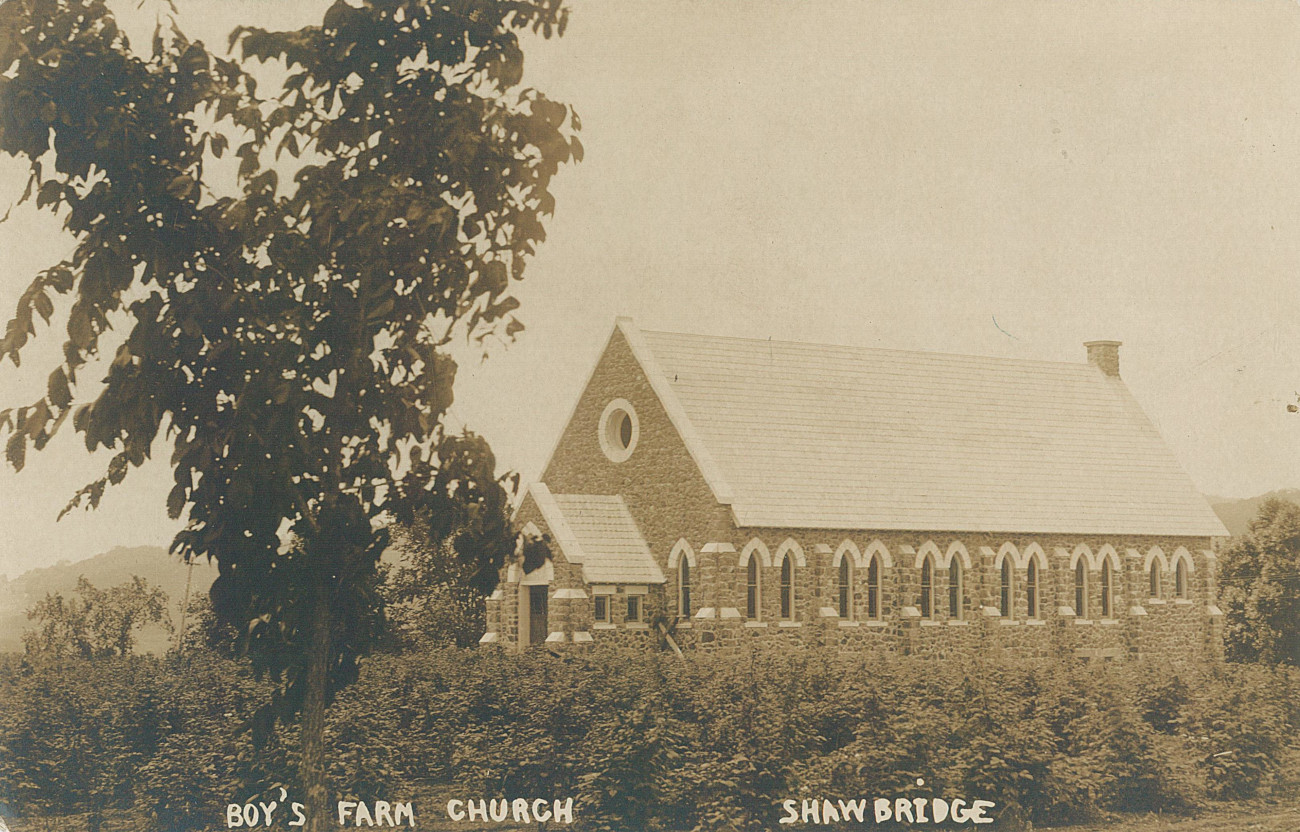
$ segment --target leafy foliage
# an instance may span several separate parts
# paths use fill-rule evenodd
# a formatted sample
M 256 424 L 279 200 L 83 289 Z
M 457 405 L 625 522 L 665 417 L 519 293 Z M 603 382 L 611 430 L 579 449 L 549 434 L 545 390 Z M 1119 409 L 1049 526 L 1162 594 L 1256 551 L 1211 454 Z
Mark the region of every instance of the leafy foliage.
M 374 565 L 386 539 L 371 526 L 386 512 L 411 513 L 425 504 L 440 459 L 464 452 L 463 443 L 443 437 L 438 425 L 451 401 L 455 364 L 445 350 L 459 331 L 477 340 L 517 332 L 509 286 L 545 235 L 537 218 L 554 210 L 548 183 L 560 164 L 580 156 L 580 145 L 563 130 L 578 127 L 567 108 L 517 86 L 523 71 L 518 29 L 560 29 L 566 18 L 555 2 L 465 2 L 452 6 L 392 0 L 332 6 L 320 24 L 289 33 L 240 28 L 231 36 L 237 58 L 224 61 L 176 30 L 157 33 L 151 58 L 136 55 L 100 0 L 18 0 L 19 32 L 0 57 L 14 72 L 0 90 L 0 150 L 30 160 L 37 206 L 61 211 L 77 244 L 73 257 L 41 274 L 21 300 L 0 349 L 16 363 L 38 317 L 51 319 L 53 294 L 72 295 L 63 363 L 54 369 L 44 399 L 0 416 L 9 431 L 9 459 L 21 468 L 27 444 L 43 445 L 73 410 L 78 372 L 112 329 L 123 334 L 102 393 L 72 415 L 89 448 L 115 448 L 107 473 L 74 500 L 90 505 L 150 454 L 160 432 L 172 443 L 176 482 L 167 508 L 189 520 L 173 547 L 188 557 L 214 556 L 223 570 L 212 592 L 217 613 L 234 622 L 267 669 L 291 669 L 309 592 L 285 590 L 317 572 L 327 575 L 332 606 L 343 613 L 333 674 L 345 681 L 372 627 Z M 244 66 L 261 61 L 282 63 L 291 71 L 279 95 L 264 100 Z M 242 164 L 234 183 L 210 182 L 207 161 L 235 145 Z M 302 159 L 291 182 L 282 183 L 270 156 L 285 152 Z M 41 160 L 53 148 L 53 172 Z M 285 548 L 289 528 L 298 545 Z
M 439 469 L 433 477 L 427 505 L 414 514 L 413 521 L 394 530 L 393 540 L 400 559 L 388 575 L 383 587 L 390 626 L 399 639 L 412 643 L 467 647 L 476 645 L 487 627 L 483 597 L 494 590 L 499 572 L 516 548 L 516 535 L 510 524 L 510 498 L 518 478 L 497 479 L 495 458 L 483 438 L 468 433 L 448 438 Z
M 1263 503 L 1247 535 L 1234 539 L 1221 555 L 1220 600 L 1225 606 L 1225 648 L 1229 658 L 1240 661 L 1256 661 L 1300 667 L 1300 505 L 1274 498 Z
M 1287 745 L 1295 743 L 1300 722 L 1300 706 L 1294 686 L 1297 676 L 1293 670 L 1254 668 L 1247 674 L 1227 667 L 1205 680 L 1215 695 L 1190 697 L 1184 709 L 1187 722 L 1186 735 L 1192 739 L 1193 757 L 1197 769 L 1205 779 L 1207 792 L 1211 797 L 1225 799 L 1252 797 L 1269 789 L 1278 773 L 1278 761 L 1287 754 Z
M 65 599 L 61 593 L 49 593 L 27 611 L 27 617 L 38 623 L 38 628 L 25 631 L 22 639 L 29 654 L 74 655 L 89 659 L 129 655 L 134 645 L 136 629 L 147 624 L 160 623 L 170 630 L 171 624 L 167 611 L 167 596 L 162 590 L 137 575 L 119 585 L 103 590 L 97 588 L 83 576 L 78 579 L 76 596 Z
M 297 761 L 290 747 L 292 732 L 255 744 L 249 719 L 270 695 L 269 685 L 252 679 L 247 667 L 201 649 L 188 652 L 184 659 L 149 664 L 164 680 L 166 696 L 156 715 L 165 730 L 155 751 L 131 777 L 136 806 L 154 820 L 156 829 L 183 832 L 211 829 L 225 803 L 250 799 L 289 781 Z
M 169 728 L 165 715 L 168 705 L 166 682 L 157 676 L 155 659 L 131 656 L 90 661 L 45 655 L 34 661 L 9 659 L 0 670 L 0 729 L 0 781 L 4 785 L 0 800 L 37 814 L 92 813 L 92 824 L 105 810 L 131 805 L 138 769 L 156 754 Z
M 438 649 L 376 656 L 330 711 L 330 790 L 344 800 L 440 795 L 574 795 L 577 826 L 584 829 L 711 830 L 774 829 L 780 798 L 819 795 L 834 799 L 939 795 L 985 798 L 997 802 L 998 828 L 1056 823 L 1118 811 L 1182 811 L 1208 799 L 1245 798 L 1291 786 L 1279 778 L 1300 732 L 1300 671 L 1231 664 L 1207 671 L 1159 667 L 1018 662 L 939 663 L 905 656 L 862 662 L 819 655 L 675 658 L 670 655 L 610 649 L 565 657 Z M 181 661 L 136 657 L 10 665 L 0 679 L 0 798 L 26 814 L 134 806 L 166 831 L 211 828 L 228 799 L 269 794 L 288 781 L 297 760 L 287 741 L 256 752 L 246 726 L 270 688 L 233 660 L 196 649 Z
M 21 469 L 29 446 L 41 449 L 69 418 L 89 448 L 114 452 L 103 476 L 80 491 L 69 506 L 97 506 L 104 492 L 151 456 L 159 439 L 170 446 L 175 484 L 166 502 L 170 516 L 188 520 L 171 547 L 186 558 L 214 557 L 221 571 L 210 592 L 217 616 L 233 625 L 255 668 L 280 680 L 270 718 L 302 712 L 316 741 L 332 693 L 352 680 L 383 625 L 377 562 L 388 541 L 384 523 L 430 509 L 441 524 L 448 500 L 475 499 L 468 489 L 444 488 L 441 464 L 473 449 L 442 430 L 457 367 L 449 351 L 456 339 L 510 338 L 521 328 L 510 288 L 545 235 L 541 219 L 555 209 L 549 183 L 561 164 L 581 158 L 577 116 L 535 90 L 523 88 L 520 31 L 562 32 L 568 17 L 557 0 L 366 0 L 357 6 L 338 0 L 317 24 L 284 33 L 240 26 L 230 35 L 231 58 L 220 58 L 173 26 L 157 30 L 148 56 L 133 49 L 103 0 L 13 0 L 5 4 L 0 49 L 0 152 L 24 159 L 32 171 L 26 199 L 61 216 L 76 245 L 72 256 L 35 276 L 0 341 L 0 354 L 17 364 L 40 320 L 54 324 L 56 296 L 68 296 L 63 359 L 50 370 L 46 394 L 30 405 L 0 412 L 8 462 Z M 78 404 L 83 369 L 100 354 L 114 356 L 95 401 Z M 262 98 L 254 68 L 267 62 L 287 72 L 279 90 Z M 228 181 L 211 162 L 232 149 L 240 164 Z M 319 741 L 303 761 L 319 769 Z
M 178 656 L 182 656 L 194 649 L 203 650 L 224 658 L 233 658 L 237 656 L 236 644 L 238 640 L 238 634 L 230 624 L 217 618 L 209 598 L 201 594 L 190 599 L 183 618 L 184 630 L 177 639 L 174 649 Z

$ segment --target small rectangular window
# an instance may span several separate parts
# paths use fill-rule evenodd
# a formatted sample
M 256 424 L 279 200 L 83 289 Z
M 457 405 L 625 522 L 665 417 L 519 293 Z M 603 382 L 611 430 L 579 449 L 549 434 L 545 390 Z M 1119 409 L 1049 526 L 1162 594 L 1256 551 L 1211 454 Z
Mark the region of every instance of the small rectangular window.
M 641 621 L 641 596 L 637 595 L 627 595 L 627 610 L 626 621 L 632 623 Z
M 594 598 L 594 618 L 597 623 L 609 623 L 610 619 L 610 612 L 609 597 L 605 595 L 596 595 Z

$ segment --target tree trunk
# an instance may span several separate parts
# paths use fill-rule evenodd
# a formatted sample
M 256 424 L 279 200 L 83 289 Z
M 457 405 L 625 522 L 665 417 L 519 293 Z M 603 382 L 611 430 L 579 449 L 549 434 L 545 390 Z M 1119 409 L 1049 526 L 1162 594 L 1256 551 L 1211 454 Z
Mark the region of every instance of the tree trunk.
M 324 757 L 326 700 L 331 642 L 332 619 L 325 571 L 322 567 L 313 583 L 314 599 L 313 627 L 308 647 L 306 683 L 300 721 L 300 759 L 299 776 L 300 784 L 305 791 L 305 804 L 307 816 L 305 832 L 324 832 L 332 826 L 328 803 Z

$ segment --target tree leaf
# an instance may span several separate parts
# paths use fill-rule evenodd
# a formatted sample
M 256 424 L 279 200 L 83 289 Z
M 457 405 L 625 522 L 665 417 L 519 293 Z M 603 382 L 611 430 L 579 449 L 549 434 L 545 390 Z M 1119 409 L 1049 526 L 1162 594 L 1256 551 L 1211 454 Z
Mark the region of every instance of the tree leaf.
M 69 337 L 79 350 L 88 349 L 93 342 L 94 337 L 89 318 L 81 305 L 75 305 L 70 313 L 67 330 Z
M 56 368 L 49 376 L 47 387 L 47 395 L 51 404 L 60 409 L 65 408 L 71 403 L 72 398 L 66 373 L 63 368 Z
M 19 432 L 15 432 L 11 436 L 6 445 L 6 458 L 16 471 L 21 471 L 25 463 L 26 441 L 26 434 Z
M 179 199 L 187 198 L 191 193 L 195 186 L 195 180 L 187 174 L 182 174 L 173 178 L 169 183 L 167 187 L 167 192 L 171 195 Z
M 107 473 L 107 477 L 111 485 L 117 485 L 125 478 L 128 468 L 128 459 L 125 453 L 118 453 L 110 462 Z
M 182 484 L 177 484 L 170 491 L 167 498 L 167 512 L 169 519 L 174 520 L 178 519 L 181 515 L 184 509 L 187 498 L 187 491 Z
M 37 312 L 47 324 L 53 312 L 53 303 L 45 292 L 42 291 L 37 293 L 33 300 L 33 305 Z

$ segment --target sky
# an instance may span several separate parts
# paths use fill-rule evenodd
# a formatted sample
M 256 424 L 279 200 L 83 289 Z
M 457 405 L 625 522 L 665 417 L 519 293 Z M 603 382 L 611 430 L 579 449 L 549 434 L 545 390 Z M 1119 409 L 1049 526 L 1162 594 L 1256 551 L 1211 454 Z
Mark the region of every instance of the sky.
M 571 23 L 563 39 L 528 40 L 525 83 L 577 108 L 587 157 L 557 176 L 547 239 L 516 290 L 526 328 L 513 343 L 462 357 L 452 418 L 489 438 L 503 469 L 536 478 L 618 315 L 632 316 L 641 328 L 1061 361 L 1084 361 L 1084 340 L 1121 339 L 1121 374 L 1199 488 L 1207 494 L 1242 497 L 1300 485 L 1300 415 L 1285 412 L 1300 392 L 1300 6 L 1294 2 L 930 2 L 750 0 L 570 0 Z M 170 481 L 166 449 L 107 496 L 98 511 L 53 519 L 76 489 L 104 468 L 69 429 L 19 472 L 0 470 L 0 574 L 93 555 L 117 545 L 166 544 L 177 529 L 162 510 Z M 58 220 L 28 205 L 0 225 L 0 311 L 11 308 L 31 276 L 70 248 Z M 182 29 L 216 47 L 239 22 L 295 28 L 317 20 L 326 3 L 291 0 L 179 0 Z M 18 368 L 0 367 L 0 401 L 21 405 L 42 388 L 58 346 L 52 330 Z M 158 3 L 113 2 L 137 43 L 146 44 Z M 0 214 L 16 200 L 26 180 L 22 167 L 0 158 Z

